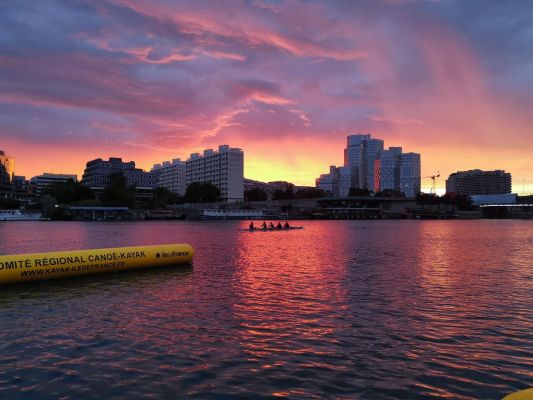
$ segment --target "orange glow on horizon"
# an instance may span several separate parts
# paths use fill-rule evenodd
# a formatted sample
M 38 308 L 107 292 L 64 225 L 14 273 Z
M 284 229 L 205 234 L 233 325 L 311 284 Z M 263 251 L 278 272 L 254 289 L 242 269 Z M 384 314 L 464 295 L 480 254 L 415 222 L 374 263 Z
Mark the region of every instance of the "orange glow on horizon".
M 292 182 L 297 185 L 314 186 L 316 178 L 321 174 L 327 173 L 330 165 L 342 166 L 343 160 L 343 150 L 345 146 L 345 138 L 340 137 L 336 142 L 323 143 L 312 141 L 287 140 L 276 144 L 252 143 L 248 146 L 229 143 L 234 147 L 242 147 L 245 156 L 244 175 L 247 178 L 266 182 L 279 180 Z M 101 152 L 98 147 L 94 149 L 66 149 L 42 144 L 34 149 L 28 149 L 28 145 L 15 141 L 2 144 L 7 154 L 15 158 L 15 174 L 24 175 L 27 179 L 45 172 L 54 173 L 75 173 L 80 180 L 87 161 L 97 158 L 121 157 L 126 161 L 135 160 L 137 167 L 150 170 L 153 164 L 177 158 L 187 159 L 190 153 L 202 150 L 210 146 L 192 148 L 186 152 L 175 153 L 169 152 L 146 151 L 141 147 L 132 147 L 121 151 L 106 148 Z M 528 149 L 517 152 L 506 152 L 496 149 L 489 153 L 485 150 L 472 148 L 467 151 L 468 157 L 458 153 L 457 158 L 451 159 L 449 155 L 454 153 L 454 148 L 450 145 L 435 149 L 429 146 L 423 146 L 385 139 L 385 146 L 402 146 L 405 151 L 419 152 L 422 156 L 422 178 L 433 175 L 439 170 L 441 175 L 436 184 L 437 189 L 444 190 L 447 176 L 452 172 L 477 168 L 486 170 L 503 169 L 513 174 L 513 193 L 533 193 L 533 167 Z M 432 183 L 431 179 L 422 179 L 422 191 L 430 191 Z M 372 137 L 382 138 L 378 133 Z

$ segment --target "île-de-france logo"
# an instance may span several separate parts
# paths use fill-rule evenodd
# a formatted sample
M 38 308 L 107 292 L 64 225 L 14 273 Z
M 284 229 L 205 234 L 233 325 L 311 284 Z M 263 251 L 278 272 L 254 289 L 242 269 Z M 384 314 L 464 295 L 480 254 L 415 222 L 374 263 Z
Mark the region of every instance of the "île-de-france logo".
M 156 253 L 156 258 L 165 258 L 172 257 L 187 256 L 190 254 L 187 252 L 179 252 L 174 251 L 170 252 L 160 252 Z

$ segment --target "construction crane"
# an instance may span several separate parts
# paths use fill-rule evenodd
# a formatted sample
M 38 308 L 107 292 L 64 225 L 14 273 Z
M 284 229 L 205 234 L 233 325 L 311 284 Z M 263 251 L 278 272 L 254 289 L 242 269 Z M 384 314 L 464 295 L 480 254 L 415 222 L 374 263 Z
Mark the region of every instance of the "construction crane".
M 432 186 L 430 192 L 430 194 L 433 194 L 436 190 L 436 179 L 440 177 L 440 173 L 438 170 L 437 173 L 435 175 L 423 177 L 423 179 L 431 179 L 432 181 Z

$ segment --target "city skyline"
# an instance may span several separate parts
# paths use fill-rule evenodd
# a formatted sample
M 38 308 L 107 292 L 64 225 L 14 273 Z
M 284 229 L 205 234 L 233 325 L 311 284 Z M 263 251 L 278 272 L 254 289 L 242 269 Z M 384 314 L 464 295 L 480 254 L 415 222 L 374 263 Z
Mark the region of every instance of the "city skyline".
M 533 97 L 531 31 L 527 29 L 533 8 L 525 2 L 444 1 L 278 2 L 151 2 L 112 0 L 95 3 L 7 2 L 0 5 L 0 77 L 0 147 L 17 161 L 16 174 L 34 177 L 45 172 L 82 174 L 85 160 L 116 157 L 135 161 L 140 168 L 148 171 L 153 164 L 225 143 L 245 149 L 245 177 L 265 181 L 284 180 L 311 186 L 327 165 L 342 165 L 341 149 L 347 135 L 366 131 L 385 140 L 388 145 L 415 149 L 423 155 L 422 177 L 442 173 L 437 187 L 444 188 L 445 178 L 452 172 L 473 169 L 509 171 L 513 177 L 513 192 L 533 192 L 533 118 L 530 114 Z M 422 179 L 422 188 L 431 188 L 432 180 Z

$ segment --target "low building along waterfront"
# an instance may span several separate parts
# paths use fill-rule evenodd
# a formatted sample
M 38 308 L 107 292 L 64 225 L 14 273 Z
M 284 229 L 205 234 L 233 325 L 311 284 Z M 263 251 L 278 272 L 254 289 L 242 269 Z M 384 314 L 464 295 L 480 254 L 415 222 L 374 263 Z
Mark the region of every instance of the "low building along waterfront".
M 70 180 L 77 182 L 77 174 L 62 174 L 44 173 L 42 174 L 31 178 L 30 183 L 33 193 L 39 196 L 51 185 L 57 183 L 63 183 Z
M 453 173 L 449 176 L 446 182 L 446 192 L 467 195 L 481 195 L 500 194 L 511 193 L 512 178 L 511 174 L 502 170 L 486 171 L 475 169 L 476 170 L 461 171 Z
M 138 187 L 154 189 L 157 187 L 157 182 L 158 174 L 151 172 L 146 172 L 141 169 L 136 168 L 134 161 L 127 162 L 123 162 L 121 158 L 112 157 L 107 161 L 100 158 L 87 162 L 85 170 L 82 179 L 83 184 L 90 187 L 104 187 L 111 184 L 111 176 L 116 173 L 121 173 L 126 179 L 128 185 L 135 185 Z

